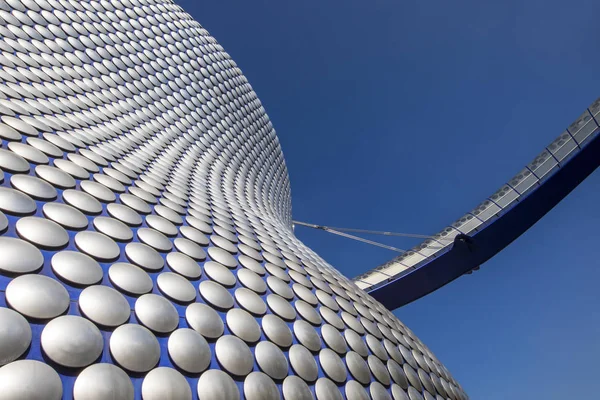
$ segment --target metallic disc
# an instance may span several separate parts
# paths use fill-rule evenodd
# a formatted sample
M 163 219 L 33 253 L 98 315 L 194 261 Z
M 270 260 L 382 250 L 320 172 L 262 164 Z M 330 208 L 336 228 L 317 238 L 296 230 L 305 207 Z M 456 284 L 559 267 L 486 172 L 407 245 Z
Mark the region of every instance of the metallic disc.
M 39 319 L 44 319 L 53 318 L 65 312 L 69 306 L 69 295 L 66 289 L 57 281 L 51 278 L 40 275 L 22 275 L 12 280 L 8 285 L 5 293 L 7 303 L 18 312 L 28 317 Z
M 367 319 L 368 318 L 361 317 L 360 320 L 361 324 L 364 326 L 366 331 L 377 338 L 378 339 L 382 339 L 382 334 L 377 325 Z
M 115 327 L 125 323 L 129 320 L 131 312 L 129 304 L 123 295 L 114 289 L 107 286 L 99 285 L 91 286 L 84 289 L 79 296 L 78 302 L 82 313 L 88 318 L 100 326 Z
M 115 240 L 120 241 L 130 241 L 133 237 L 133 233 L 127 225 L 120 221 L 116 219 L 108 217 L 99 216 L 99 217 L 94 218 L 93 224 L 96 230 L 102 233 Z
M 113 357 L 117 363 L 127 370 L 134 372 L 145 372 L 150 370 L 157 364 L 160 357 L 160 346 L 155 336 L 146 328 L 140 325 L 134 324 L 126 324 L 120 326 L 114 330 L 110 338 L 110 350 Z
M 363 357 L 367 357 L 369 353 L 367 346 L 361 336 L 354 331 L 350 329 L 346 329 L 344 332 L 344 336 L 347 343 L 351 349 L 359 354 Z
M 420 391 L 423 389 L 421 380 L 420 380 L 418 375 L 417 372 L 408 364 L 406 363 L 402 365 L 404 372 L 410 385 L 411 386 L 419 390 Z
M 236 254 L 237 252 L 237 247 L 232 243 L 228 240 L 222 237 L 215 235 L 211 235 L 210 239 L 213 244 L 219 248 L 220 248 L 227 251 L 228 253 L 232 254 Z
M 166 219 L 157 215 L 154 214 L 146 216 L 146 222 L 148 226 L 168 236 L 173 236 L 177 235 L 178 231 L 175 225 Z
M 218 263 L 213 261 L 209 261 L 203 265 L 205 274 L 212 280 L 217 282 L 222 285 L 226 287 L 230 287 L 234 286 L 236 282 L 236 278 L 230 270 L 224 266 Z
M 424 398 L 422 394 L 413 387 L 411 385 L 408 389 L 408 396 L 410 400 L 424 400 Z
M 167 263 L 171 270 L 189 279 L 196 279 L 200 277 L 202 273 L 202 271 L 198 263 L 188 256 L 182 253 L 176 252 L 172 252 L 167 254 L 166 259 Z
M 392 398 L 385 387 L 380 383 L 378 382 L 372 382 L 369 388 L 369 391 L 373 400 L 392 400 Z
M 105 261 L 115 260 L 120 256 L 120 248 L 111 238 L 101 233 L 89 231 L 81 231 L 76 234 L 74 240 L 77 247 L 85 253 L 98 260 Z
M 30 167 L 29 163 L 25 159 L 13 152 L 5 149 L 0 149 L 0 168 L 5 171 L 12 173 L 25 173 L 29 171 Z
M 322 319 L 318 312 L 309 304 L 301 300 L 297 300 L 294 304 L 297 311 L 300 316 L 312 324 L 316 326 L 320 325 L 322 323 Z
M 89 181 L 85 180 L 80 182 L 80 186 L 82 190 L 104 203 L 114 202 L 116 199 L 114 192 L 105 186 L 99 183 L 93 181 Z
M 361 384 L 354 380 L 350 380 L 346 383 L 344 392 L 345 392 L 347 400 L 371 400 L 370 396 Z
M 367 345 L 373 354 L 385 362 L 389 359 L 389 357 L 385 349 L 379 340 L 370 334 L 366 334 L 365 339 Z
M 256 316 L 260 316 L 265 314 L 267 310 L 266 305 L 262 298 L 252 291 L 246 288 L 239 288 L 235 290 L 234 296 L 237 302 L 242 308 Z
M 138 213 L 132 209 L 122 204 L 111 203 L 107 205 L 107 211 L 112 217 L 117 219 L 131 226 L 138 226 L 142 224 L 142 219 Z
M 263 261 L 263 258 L 261 254 L 256 250 L 244 244 L 238 244 L 238 248 L 240 252 L 258 261 Z
M 134 265 L 126 263 L 114 263 L 109 269 L 108 274 L 111 281 L 116 287 L 125 292 L 136 295 L 140 295 L 151 291 L 153 287 L 153 283 L 149 275 L 142 269 Z
M 347 353 L 345 360 L 349 371 L 354 378 L 361 383 L 365 385 L 369 384 L 371 380 L 371 376 L 369 368 L 367 364 L 363 358 L 356 352 L 351 351 Z
M 343 383 L 346 379 L 346 369 L 344 364 L 340 357 L 336 353 L 329 349 L 325 348 L 319 352 L 319 361 L 324 372 L 327 376 L 337 383 Z
M 140 241 L 150 246 L 158 251 L 165 252 L 172 250 L 172 243 L 166 236 L 159 232 L 153 229 L 147 228 L 138 228 L 137 235 Z
M 41 139 L 32 137 L 30 137 L 25 141 L 29 144 L 40 151 L 49 156 L 56 158 L 62 157 L 63 151 L 56 146 L 50 142 L 46 140 Z
M 416 360 L 414 357 L 413 353 L 401 344 L 400 344 L 398 348 L 400 351 L 403 357 L 406 361 L 412 368 L 418 368 L 418 365 Z
M 285 322 L 280 318 L 272 314 L 267 314 L 262 319 L 262 328 L 265 335 L 268 339 L 277 345 L 283 348 L 291 347 L 293 340 L 291 331 Z
M 44 218 L 34 217 L 23 217 L 16 222 L 16 229 L 19 235 L 24 239 L 40 247 L 52 249 L 60 248 L 66 245 L 69 241 L 68 233 L 59 225 L 54 222 Z
M 145 201 L 135 196 L 126 193 L 119 195 L 119 198 L 123 204 L 142 214 L 149 214 L 151 211 L 151 209 Z
M 198 381 L 197 390 L 199 400 L 221 400 L 240 399 L 240 394 L 238 388 L 234 380 L 226 373 L 220 370 L 212 369 L 203 373 Z
M 235 268 L 237 265 L 237 260 L 229 253 L 227 251 L 217 247 L 210 247 L 208 250 L 208 254 L 211 259 L 224 265 L 229 268 Z
M 318 352 L 321 348 L 321 340 L 319 335 L 312 325 L 306 322 L 301 320 L 296 320 L 293 325 L 294 334 L 300 343 L 313 352 Z
M 270 377 L 263 373 L 255 371 L 249 374 L 244 381 L 244 395 L 246 400 L 280 400 L 281 398 L 277 386 Z
M 0 123 L 0 138 L 8 140 L 16 141 L 20 141 L 21 139 L 21 134 L 17 131 L 11 127 L 5 124 Z
M 48 365 L 39 361 L 33 360 L 19 360 L 8 364 L 0 368 L 0 382 L 2 382 L 2 391 L 0 394 L 0 399 L 6 400 L 15 399 L 46 400 L 58 400 L 62 399 L 63 391 L 62 383 L 60 377 L 57 372 Z
M 186 379 L 181 373 L 174 369 L 166 367 L 159 367 L 150 371 L 145 377 L 142 383 L 142 396 L 144 400 L 192 400 L 192 395 L 191 389 Z
M 209 240 L 203 233 L 196 229 L 189 226 L 183 226 L 179 228 L 182 235 L 186 238 L 202 246 L 208 246 Z
M 387 364 L 387 368 L 393 380 L 404 389 L 408 389 L 408 381 L 404 372 L 404 371 L 396 361 L 392 360 L 388 360 Z
M 337 329 L 341 331 L 343 330 L 345 326 L 342 320 L 337 314 L 337 313 L 333 311 L 326 307 L 321 307 L 320 306 L 319 311 L 324 320 L 328 323 L 333 326 Z
M 435 372 L 431 372 L 430 376 L 435 386 L 437 392 L 442 396 L 447 396 L 447 394 L 442 384 L 441 379 L 437 376 Z M 390 370 L 390 376 L 391 374 L 393 380 L 396 381 L 396 380 L 390 369 L 390 365 L 388 361 L 388 370 Z
M 270 309 L 276 314 L 282 318 L 290 321 L 296 319 L 296 312 L 290 303 L 283 298 L 279 296 L 274 294 L 267 295 L 267 303 Z
M 77 179 L 86 179 L 89 177 L 89 173 L 84 169 L 76 164 L 70 161 L 62 159 L 54 159 L 54 165 L 63 171 L 66 172 L 72 176 Z M 87 196 L 92 197 L 86 194 L 84 194 Z
M 346 312 L 341 312 L 342 320 L 343 320 L 347 327 L 353 330 L 360 335 L 364 335 L 365 331 L 364 328 L 360 322 L 354 317 L 348 313 Z
M 183 238 L 176 238 L 173 242 L 177 250 L 183 253 L 196 260 L 201 261 L 205 260 L 207 256 L 205 251 L 198 245 L 190 240 Z
M 63 366 L 77 368 L 88 366 L 96 360 L 102 352 L 104 343 L 102 335 L 97 327 L 87 319 L 78 316 L 70 315 L 65 315 L 54 319 L 45 326 L 41 334 L 41 345 L 46 355 L 55 362 Z
M 248 269 L 239 269 L 237 272 L 237 276 L 241 284 L 250 289 L 256 292 L 261 294 L 266 292 L 267 287 L 264 280 L 260 276 L 254 272 Z
M 98 200 L 86 193 L 72 189 L 68 189 L 63 192 L 63 198 L 66 203 L 74 207 L 87 214 L 99 214 L 102 210 L 102 204 Z
M 302 274 L 296 271 L 291 269 L 289 272 L 290 277 L 297 283 L 309 289 L 313 289 L 313 286 L 309 279 L 307 278 Z M 316 305 L 316 300 L 315 303 Z
M 274 276 L 269 276 L 266 281 L 268 285 L 272 292 L 288 300 L 294 299 L 294 293 L 287 283 L 280 279 Z
M 55 202 L 53 203 L 46 203 L 43 207 L 43 212 L 46 218 L 50 219 L 68 229 L 73 229 L 78 230 L 86 228 L 88 225 L 88 219 L 83 213 L 75 208 L 65 204 Z
M 224 331 L 224 324 L 220 316 L 213 308 L 201 303 L 192 303 L 186 309 L 185 316 L 189 326 L 206 338 L 213 339 L 221 337 Z
M 0 237 L 0 254 L 2 255 L 0 258 L 0 271 L 7 272 L 13 274 L 21 274 L 33 272 L 41 268 L 44 261 L 44 258 L 41 252 L 34 246 L 20 239 L 5 237 Z
M 75 180 L 72 176 L 61 170 L 55 167 L 44 165 L 39 165 L 35 168 L 35 172 L 37 176 L 53 185 L 54 186 L 61 189 L 67 189 L 74 188 L 76 184 Z
M 401 354 L 399 350 L 398 349 L 397 345 L 393 344 L 390 340 L 384 339 L 383 342 L 385 349 L 390 357 L 399 363 L 403 363 L 403 359 Z
M 71 251 L 62 251 L 57 253 L 52 257 L 51 262 L 52 268 L 56 275 L 68 282 L 78 285 L 86 286 L 99 282 L 103 276 L 103 271 L 100 265 L 92 258 L 79 252 Z
M 186 221 L 193 227 L 197 229 L 205 234 L 209 234 L 212 232 L 212 228 L 207 223 L 200 220 L 199 219 L 192 216 L 186 216 Z
M 162 205 L 156 205 L 155 208 L 156 213 L 170 222 L 174 224 L 180 225 L 183 223 L 183 219 L 174 211 L 172 209 Z M 172 202 L 165 198 L 163 198 L 160 202 L 170 203 L 170 206 L 177 208 L 180 212 L 185 213 L 185 210 L 176 204 Z
M 234 336 L 226 335 L 218 339 L 215 345 L 215 351 L 217 359 L 221 366 L 230 373 L 235 376 L 246 376 L 252 371 L 253 365 L 253 357 L 251 352 L 247 345 L 240 339 Z
M 295 343 L 289 350 L 289 357 L 291 366 L 295 373 L 307 382 L 314 382 L 318 377 L 318 367 L 314 356 L 308 349 L 303 346 Z
M 337 353 L 341 355 L 345 354 L 347 350 L 347 346 L 344 339 L 337 329 L 330 325 L 324 324 L 321 328 L 321 335 L 326 345 Z
M 234 303 L 233 297 L 231 295 L 224 287 L 217 283 L 212 281 L 202 281 L 199 286 L 199 292 L 203 299 L 215 307 L 219 309 L 226 310 L 232 308 Z
M 413 348 L 412 352 L 415 359 L 420 368 L 424 369 L 427 373 L 430 371 L 429 367 L 425 361 L 425 359 L 421 353 L 420 351 L 420 347 L 416 346 L 419 350 Z
M 254 317 L 244 310 L 237 308 L 235 308 L 228 311 L 226 315 L 226 322 L 229 329 L 233 334 L 248 343 L 255 343 L 260 339 L 261 335 L 260 328 Z
M 215 226 L 213 229 L 216 234 L 226 239 L 231 242 L 236 243 L 238 242 L 236 235 L 230 231 L 220 226 Z
M 297 297 L 302 300 L 314 307 L 318 305 L 318 300 L 316 296 L 312 293 L 310 289 L 297 283 L 292 284 L 292 288 Z
M 367 362 L 372 373 L 375 378 L 386 386 L 389 386 L 391 382 L 389 373 L 387 369 L 380 359 L 372 355 L 368 355 Z
M 17 190 L 4 187 L 0 187 L 0 210 L 8 214 L 19 215 L 24 215 L 33 213 L 37 207 L 35 201 L 27 195 Z
M 1 307 L 0 308 L 0 366 L 4 365 L 17 359 L 25 352 L 31 343 L 32 333 L 30 326 L 26 319 L 18 313 L 10 309 Z
M 280 380 L 286 377 L 288 372 L 288 363 L 286 358 L 282 351 L 277 346 L 270 342 L 266 341 L 260 341 L 255 348 L 255 356 L 258 364 L 261 370 L 274 379 Z
M 170 301 L 160 295 L 152 294 L 144 294 L 136 300 L 134 309 L 137 319 L 144 325 L 153 331 L 160 333 L 167 333 L 176 329 L 179 323 L 179 317 L 176 309 Z
M 73 389 L 73 397 L 77 399 L 102 400 L 111 400 L 115 399 L 130 400 L 134 400 L 134 387 L 127 373 L 120 368 L 112 364 L 103 363 L 93 364 L 81 371 L 75 381 Z
M 6 230 L 8 226 L 9 222 L 8 219 L 5 214 L 0 211 L 0 232 L 2 232 Z
M 208 344 L 202 335 L 192 329 L 186 328 L 176 329 L 169 337 L 168 342 L 168 352 L 175 365 L 185 371 L 193 374 L 202 372 L 210 365 L 211 357 L 211 351 Z
M 2 117 L 2 121 L 13 128 L 22 133 L 29 136 L 37 136 L 39 133 L 34 127 L 21 118 L 9 117 Z
M 282 387 L 282 391 L 284 400 L 314 400 L 314 397 L 309 387 L 303 380 L 296 376 L 291 375 L 286 378 L 283 382 Z
M 395 384 L 392 384 L 391 388 L 392 396 L 394 400 L 410 400 L 408 396 L 404 390 L 399 386 Z
M 422 369 L 419 368 L 417 372 L 418 375 L 425 389 L 431 393 L 436 393 L 436 390 L 431 379 L 427 373 Z
M 169 272 L 163 272 L 157 276 L 157 285 L 160 291 L 172 300 L 182 303 L 188 303 L 194 301 L 196 298 L 196 290 L 192 284 L 185 278 L 177 274 Z
M 330 309 L 335 312 L 339 311 L 339 306 L 333 298 L 328 294 L 322 290 L 318 289 L 315 293 L 320 303 L 322 304 L 329 309 Z
M 336 384 L 329 379 L 323 377 L 323 378 L 318 379 L 315 385 L 315 392 L 317 400 L 343 400 L 343 397 Z
M 248 269 L 262 276 L 266 273 L 266 271 L 262 265 L 256 261 L 244 255 L 239 255 L 238 259 L 240 263 L 243 267 Z
M 128 259 L 133 263 L 147 270 L 153 271 L 157 271 L 163 268 L 164 264 L 164 260 L 157 251 L 149 246 L 142 243 L 133 242 L 126 245 L 125 252 Z
M 35 199 L 47 201 L 55 199 L 57 196 L 57 191 L 52 185 L 41 179 L 33 176 L 19 174 L 21 175 L 13 175 L 10 180 L 11 185 L 15 188 Z
M 265 266 L 266 270 L 273 276 L 278 278 L 285 282 L 290 282 L 290 278 L 286 271 L 281 267 L 279 267 L 276 265 L 270 263 L 266 263 Z

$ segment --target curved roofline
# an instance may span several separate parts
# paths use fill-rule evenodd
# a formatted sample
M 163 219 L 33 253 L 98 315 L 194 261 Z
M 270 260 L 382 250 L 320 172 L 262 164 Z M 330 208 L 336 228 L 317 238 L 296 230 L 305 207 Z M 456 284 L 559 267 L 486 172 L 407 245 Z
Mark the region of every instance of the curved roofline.
M 491 196 L 484 200 L 480 205 L 440 232 L 402 255 L 355 278 L 355 283 L 389 308 L 394 309 L 424 296 L 477 267 L 499 252 L 533 225 L 565 197 L 600 165 L 600 131 L 600 97 L 556 139 L 541 152 L 535 159 Z

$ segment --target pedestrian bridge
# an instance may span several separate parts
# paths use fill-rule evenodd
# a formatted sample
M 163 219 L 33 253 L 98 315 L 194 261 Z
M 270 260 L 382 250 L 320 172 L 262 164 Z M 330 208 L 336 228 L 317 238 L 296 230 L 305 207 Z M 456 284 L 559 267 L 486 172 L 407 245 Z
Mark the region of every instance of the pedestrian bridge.
M 459 277 L 474 270 L 498 253 L 532 226 L 563 199 L 600 165 L 600 99 L 598 99 L 557 138 L 515 176 L 475 208 L 441 231 L 397 257 L 355 278 L 355 283 L 391 310 L 398 308 L 430 293 Z

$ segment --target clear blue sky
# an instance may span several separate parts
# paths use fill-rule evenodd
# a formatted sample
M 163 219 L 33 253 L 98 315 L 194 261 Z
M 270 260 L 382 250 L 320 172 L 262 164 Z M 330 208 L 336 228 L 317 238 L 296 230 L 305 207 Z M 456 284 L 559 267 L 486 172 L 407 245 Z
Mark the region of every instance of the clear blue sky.
M 263 103 L 278 133 L 291 177 L 294 219 L 328 225 L 432 234 L 462 215 L 516 173 L 600 95 L 599 3 L 595 1 L 504 1 L 500 2 L 396 1 L 206 1 L 178 1 L 216 37 L 245 73 Z M 413 329 L 458 379 L 473 399 L 569 399 L 598 398 L 600 390 L 598 359 L 600 355 L 600 266 L 596 252 L 600 235 L 600 172 L 595 173 L 544 219 L 475 274 L 460 279 L 425 298 L 396 311 L 399 318 Z M 351 278 L 395 256 L 388 251 L 299 227 L 296 235 L 337 268 Z M 406 248 L 416 243 L 405 239 L 386 242 Z

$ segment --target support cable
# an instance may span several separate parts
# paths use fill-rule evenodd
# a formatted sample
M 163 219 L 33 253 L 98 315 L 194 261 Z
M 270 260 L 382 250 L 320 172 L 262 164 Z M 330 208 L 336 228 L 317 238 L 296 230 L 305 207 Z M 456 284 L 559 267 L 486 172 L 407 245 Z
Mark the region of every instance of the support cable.
M 334 229 L 326 226 L 311 224 L 298 221 L 293 221 L 293 223 L 299 225 L 321 230 L 344 237 L 355 240 L 365 243 L 390 250 L 401 253 L 405 253 L 407 250 L 402 249 L 387 245 L 377 242 L 346 233 L 342 232 L 338 228 Z
M 378 242 L 373 241 L 356 236 L 341 232 L 327 227 L 323 227 L 322 229 L 330 233 L 362 242 L 376 246 L 384 248 L 401 253 L 405 253 L 407 250 L 400 249 L 395 247 L 386 245 Z
M 444 240 L 448 241 L 452 241 L 454 239 L 440 238 L 435 238 L 432 236 L 420 234 L 402 233 L 396 232 L 380 231 L 360 229 L 350 228 L 331 227 L 307 223 L 299 221 L 293 221 L 293 223 L 299 225 L 312 228 L 317 229 L 341 232 L 348 232 L 370 234 L 389 236 L 405 237 L 425 239 L 431 239 L 436 241 L 440 241 Z

